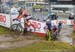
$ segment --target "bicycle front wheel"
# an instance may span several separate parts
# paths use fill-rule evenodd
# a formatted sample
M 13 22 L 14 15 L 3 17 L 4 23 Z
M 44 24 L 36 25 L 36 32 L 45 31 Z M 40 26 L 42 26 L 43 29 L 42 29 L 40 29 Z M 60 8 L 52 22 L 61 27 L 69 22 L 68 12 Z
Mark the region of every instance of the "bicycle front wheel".
M 24 31 L 24 29 L 20 23 L 17 25 L 17 31 L 21 31 L 19 32 Z
M 16 31 L 18 26 L 18 24 L 13 24 L 12 26 L 11 24 L 10 30 Z
M 12 31 L 13 29 L 14 34 L 18 35 L 22 35 L 24 30 L 24 29 L 20 23 L 18 24 L 13 24 L 10 28 Z

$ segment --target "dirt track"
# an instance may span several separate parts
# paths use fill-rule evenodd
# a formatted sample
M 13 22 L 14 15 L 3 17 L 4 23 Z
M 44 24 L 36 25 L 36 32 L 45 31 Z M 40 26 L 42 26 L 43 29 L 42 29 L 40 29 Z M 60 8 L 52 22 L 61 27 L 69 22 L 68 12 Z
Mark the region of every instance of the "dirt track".
M 26 46 L 37 42 L 40 40 L 31 40 L 24 38 L 26 37 L 21 36 L 17 38 L 9 37 L 4 36 L 0 36 L 0 50 L 7 49 L 15 48 L 20 47 Z

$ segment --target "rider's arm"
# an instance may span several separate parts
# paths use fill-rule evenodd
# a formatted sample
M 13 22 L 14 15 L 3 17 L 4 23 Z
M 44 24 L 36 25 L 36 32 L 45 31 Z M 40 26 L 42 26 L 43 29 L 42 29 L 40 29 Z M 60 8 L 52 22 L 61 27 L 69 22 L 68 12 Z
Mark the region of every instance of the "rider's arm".
M 17 17 L 18 19 L 23 18 L 23 15 L 20 15 Z
M 23 18 L 25 13 L 23 12 L 22 14 L 19 14 L 18 18 L 17 16 L 18 19 Z

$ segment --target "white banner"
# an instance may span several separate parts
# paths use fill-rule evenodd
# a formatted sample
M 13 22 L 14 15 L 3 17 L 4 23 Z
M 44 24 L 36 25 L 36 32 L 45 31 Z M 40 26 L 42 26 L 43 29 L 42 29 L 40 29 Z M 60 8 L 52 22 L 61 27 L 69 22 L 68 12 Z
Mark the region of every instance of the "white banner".
M 57 24 L 61 21 L 63 25 L 73 25 L 73 21 L 75 20 L 52 20 L 52 23 L 55 25 L 59 25 Z
M 18 16 L 17 15 L 13 15 L 7 14 L 1 14 L 0 12 L 0 25 L 8 28 L 10 27 L 11 24 L 12 26 L 13 20 L 14 19 Z
M 30 28 L 32 32 L 45 33 L 46 31 L 45 32 L 46 22 L 41 22 L 33 20 L 30 20 L 29 23 L 30 24 L 28 28 L 29 30 Z
M 46 27 L 46 22 L 40 22 L 40 21 L 31 20 L 29 22 L 30 23 L 30 26 L 28 27 L 28 31 L 30 29 L 32 30 L 32 32 L 45 33 L 46 32 L 45 27 Z M 9 15 L 8 14 L 0 14 L 0 25 L 1 25 L 8 28 L 10 28 L 10 25 L 12 23 L 13 24 L 14 21 L 12 20 L 17 17 L 17 15 L 12 15 L 10 16 L 10 14 Z M 59 22 L 61 21 L 63 25 L 73 25 L 73 20 L 52 20 L 52 22 L 54 25 L 58 25 Z M 24 19 L 21 20 L 22 21 L 22 25 L 24 27 Z M 11 18 L 10 17 L 11 17 Z M 10 19 L 11 19 L 11 20 Z
M 0 14 L 0 25 L 1 25 L 8 28 L 9 26 L 10 28 L 10 16 L 6 14 Z
M 41 22 L 33 20 L 30 20 L 29 22 L 30 24 L 29 29 L 33 30 L 31 31 L 33 32 L 46 33 L 47 29 L 46 28 L 46 22 Z M 60 21 L 61 21 L 63 25 L 73 25 L 73 20 L 52 20 L 52 22 L 51 20 L 52 24 L 57 26 Z

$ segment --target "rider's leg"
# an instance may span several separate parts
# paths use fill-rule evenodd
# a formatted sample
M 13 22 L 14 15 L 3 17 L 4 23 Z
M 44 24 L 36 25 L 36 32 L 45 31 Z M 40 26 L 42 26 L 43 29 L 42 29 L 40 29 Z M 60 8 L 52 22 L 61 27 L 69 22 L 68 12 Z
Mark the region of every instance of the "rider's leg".
M 47 36 L 46 37 L 49 42 L 51 39 L 51 31 L 49 29 L 47 32 Z
M 21 24 L 22 23 L 17 24 L 19 25 L 21 31 L 25 30 L 24 29 Z
M 48 40 L 50 41 L 51 39 L 51 33 L 49 29 L 48 36 L 49 36 Z
M 24 36 L 27 32 L 27 28 L 24 28 L 23 34 Z

